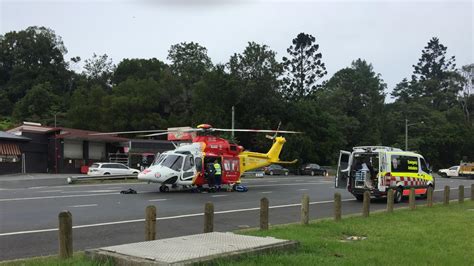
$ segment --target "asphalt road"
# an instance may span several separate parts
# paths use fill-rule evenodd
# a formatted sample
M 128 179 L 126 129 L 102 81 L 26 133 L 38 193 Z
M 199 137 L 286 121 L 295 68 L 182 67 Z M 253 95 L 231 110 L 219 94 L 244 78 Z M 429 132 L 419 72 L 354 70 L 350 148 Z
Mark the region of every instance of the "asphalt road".
M 203 229 L 203 211 L 205 202 L 213 202 L 215 207 L 215 231 L 231 231 L 242 228 L 257 227 L 259 223 L 259 204 L 261 197 L 268 197 L 270 204 L 270 224 L 298 222 L 300 215 L 300 204 L 302 195 L 307 194 L 310 198 L 310 215 L 312 219 L 332 216 L 334 191 L 341 192 L 343 201 L 343 214 L 360 213 L 362 206 L 361 202 L 356 201 L 351 194 L 344 190 L 333 189 L 333 177 L 288 176 L 245 179 L 244 183 L 250 188 L 246 193 L 233 192 L 203 193 L 177 192 L 159 193 L 157 184 L 132 183 L 81 185 L 65 185 L 62 178 L 49 179 L 45 177 L 41 179 L 17 181 L 5 179 L 0 183 L 0 260 L 46 255 L 57 254 L 58 244 L 58 213 L 63 210 L 69 210 L 73 216 L 73 239 L 74 251 L 140 241 L 144 241 L 144 226 L 145 206 L 156 205 L 158 212 L 157 233 L 159 238 L 165 238 L 200 233 Z M 446 179 L 438 178 L 436 186 L 434 201 L 442 201 L 442 188 L 447 184 L 452 188 L 451 199 L 457 199 L 459 185 L 464 184 L 466 197 L 470 196 L 470 187 L 474 180 L 454 179 Z M 371 206 L 372 210 L 385 208 L 386 201 L 373 199 Z M 120 190 L 134 188 L 139 194 L 120 194 Z M 416 204 L 424 204 L 424 200 L 418 199 Z M 407 206 L 406 202 L 396 206 Z

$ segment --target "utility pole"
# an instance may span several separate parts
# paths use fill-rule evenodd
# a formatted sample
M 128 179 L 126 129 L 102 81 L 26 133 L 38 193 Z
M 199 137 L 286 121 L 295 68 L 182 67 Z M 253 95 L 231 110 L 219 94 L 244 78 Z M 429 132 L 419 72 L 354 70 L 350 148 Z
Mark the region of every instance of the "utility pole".
M 232 106 L 232 122 L 231 129 L 232 127 L 231 136 L 232 140 L 234 140 L 234 124 L 235 112 L 235 108 L 236 107 Z

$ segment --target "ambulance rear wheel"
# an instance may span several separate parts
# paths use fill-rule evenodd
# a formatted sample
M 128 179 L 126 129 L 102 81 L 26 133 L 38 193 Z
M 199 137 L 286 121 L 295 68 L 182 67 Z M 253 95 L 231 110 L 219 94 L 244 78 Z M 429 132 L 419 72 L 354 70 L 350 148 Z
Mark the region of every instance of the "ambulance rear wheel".
M 395 203 L 399 203 L 402 202 L 403 198 L 403 189 L 400 187 L 398 187 L 394 192 L 394 201 Z
M 363 201 L 363 195 L 357 194 L 359 195 L 354 195 L 357 200 L 359 201 Z

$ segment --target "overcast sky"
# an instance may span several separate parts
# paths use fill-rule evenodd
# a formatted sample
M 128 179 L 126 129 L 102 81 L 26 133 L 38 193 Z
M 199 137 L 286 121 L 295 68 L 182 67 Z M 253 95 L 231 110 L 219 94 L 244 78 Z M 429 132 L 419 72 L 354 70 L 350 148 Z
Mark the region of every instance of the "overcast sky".
M 299 32 L 304 32 L 315 36 L 328 70 L 327 79 L 340 69 L 349 66 L 354 59 L 361 58 L 373 64 L 375 71 L 381 74 L 390 90 L 405 77 L 410 77 L 413 65 L 420 57 L 422 50 L 432 36 L 439 37 L 441 42 L 448 47 L 448 55 L 455 55 L 459 66 L 474 62 L 473 33 L 473 1 L 289 1 L 262 0 L 258 1 L 192 0 L 83 1 L 18 1 L 0 0 L 0 35 L 13 30 L 19 31 L 33 25 L 49 27 L 61 36 L 68 51 L 66 59 L 79 55 L 83 60 L 91 57 L 93 53 L 110 55 L 116 65 L 124 58 L 157 58 L 165 61 L 170 45 L 182 42 L 196 41 L 208 49 L 208 54 L 215 63 L 226 63 L 232 54 L 242 52 L 249 41 L 265 44 L 275 51 L 279 60 L 286 55 L 286 49 Z

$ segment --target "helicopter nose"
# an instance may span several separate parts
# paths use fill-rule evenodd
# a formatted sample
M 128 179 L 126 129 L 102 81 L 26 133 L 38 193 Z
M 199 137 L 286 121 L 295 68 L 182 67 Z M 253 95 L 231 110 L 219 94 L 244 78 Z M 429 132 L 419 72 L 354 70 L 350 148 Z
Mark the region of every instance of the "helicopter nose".
M 138 174 L 138 179 L 144 179 L 148 177 L 149 177 L 153 176 L 149 174 L 152 172 L 150 169 L 146 169 L 144 170 Z

